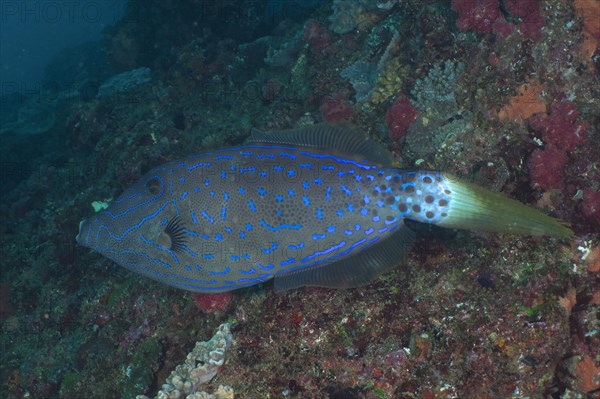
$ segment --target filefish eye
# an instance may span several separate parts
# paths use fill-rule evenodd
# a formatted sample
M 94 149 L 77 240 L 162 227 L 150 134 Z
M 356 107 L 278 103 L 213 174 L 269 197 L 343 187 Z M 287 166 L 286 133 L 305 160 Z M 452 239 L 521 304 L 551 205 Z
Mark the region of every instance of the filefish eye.
M 186 243 L 184 229 L 180 217 L 175 217 L 169 221 L 166 227 L 160 234 L 158 238 L 158 244 L 175 252 L 182 251 Z
M 146 191 L 146 192 L 152 195 L 156 195 L 160 193 L 162 190 L 162 184 L 159 178 L 157 177 L 153 177 L 146 181 L 145 187 Z

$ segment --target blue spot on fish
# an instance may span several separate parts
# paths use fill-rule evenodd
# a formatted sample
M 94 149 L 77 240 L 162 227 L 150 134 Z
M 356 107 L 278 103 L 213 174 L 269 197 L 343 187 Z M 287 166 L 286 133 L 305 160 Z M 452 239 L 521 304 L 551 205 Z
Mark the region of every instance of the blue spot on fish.
M 295 258 L 291 257 L 289 259 L 280 262 L 280 266 L 288 266 L 286 265 L 292 264 L 296 262 Z
M 213 218 L 210 216 L 208 214 L 205 210 L 202 210 L 201 212 L 204 218 L 208 220 L 211 224 L 214 224 L 214 218 Z
M 229 267 L 225 267 L 225 269 L 224 270 L 219 272 L 220 271 L 208 271 L 208 274 L 213 275 L 224 275 L 230 273 L 231 269 Z
M 247 275 L 256 273 L 256 270 L 253 268 L 248 269 L 250 270 L 244 270 L 240 269 L 240 273 L 242 274 L 246 274 Z
M 300 242 L 300 243 L 296 245 L 292 244 L 289 244 L 288 247 L 289 248 L 293 250 L 297 250 L 303 248 L 305 244 L 303 243 L 305 242 Z
M 261 251 L 266 254 L 269 254 L 278 248 L 278 246 L 276 242 L 273 242 L 271 246 L 268 248 L 261 248 Z
M 265 270 L 270 270 L 275 267 L 274 266 L 274 265 L 270 263 L 267 265 L 263 265 L 259 263 L 257 265 L 260 269 Z
M 293 224 L 295 225 L 289 224 L 281 224 L 277 226 L 272 226 L 268 224 L 263 220 L 261 218 L 260 224 L 264 227 L 272 231 L 277 231 L 282 229 L 286 229 L 297 230 L 301 228 L 301 224 Z
M 310 201 L 308 197 L 306 196 L 302 196 L 303 202 L 306 207 L 308 207 L 310 205 Z

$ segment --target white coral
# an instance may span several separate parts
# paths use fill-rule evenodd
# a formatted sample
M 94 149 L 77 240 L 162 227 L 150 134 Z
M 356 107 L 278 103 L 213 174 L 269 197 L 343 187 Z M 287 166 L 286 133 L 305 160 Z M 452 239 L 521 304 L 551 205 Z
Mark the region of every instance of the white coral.
M 191 399 L 228 399 L 233 398 L 233 388 L 225 386 L 219 386 L 219 389 L 214 394 L 198 391 L 199 386 L 211 380 L 217 373 L 221 365 L 223 365 L 226 353 L 233 341 L 233 337 L 231 333 L 229 324 L 223 323 L 219 328 L 215 335 L 208 341 L 197 342 L 193 350 L 188 354 L 184 363 L 176 367 L 155 397 L 155 399 L 178 399 L 182 398 Z M 135 399 L 150 399 L 143 395 L 138 395 Z

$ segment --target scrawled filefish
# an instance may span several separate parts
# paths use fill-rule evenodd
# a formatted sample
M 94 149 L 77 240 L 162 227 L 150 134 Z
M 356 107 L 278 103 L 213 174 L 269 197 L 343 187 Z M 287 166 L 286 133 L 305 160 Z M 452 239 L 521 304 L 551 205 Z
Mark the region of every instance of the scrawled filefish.
M 188 290 L 199 292 L 222 292 L 249 286 L 275 278 L 275 289 L 284 290 L 303 286 L 354 287 L 368 283 L 380 273 L 401 263 L 414 240 L 414 233 L 404 225 L 404 219 L 450 227 L 524 234 L 569 237 L 573 234 L 564 223 L 509 198 L 432 171 L 408 171 L 391 168 L 391 155 L 382 147 L 348 125 L 318 125 L 295 130 L 266 133 L 255 131 L 247 145 L 202 154 L 166 164 L 150 171 L 104 210 L 81 222 L 77 242 L 98 252 L 122 266 L 155 280 Z

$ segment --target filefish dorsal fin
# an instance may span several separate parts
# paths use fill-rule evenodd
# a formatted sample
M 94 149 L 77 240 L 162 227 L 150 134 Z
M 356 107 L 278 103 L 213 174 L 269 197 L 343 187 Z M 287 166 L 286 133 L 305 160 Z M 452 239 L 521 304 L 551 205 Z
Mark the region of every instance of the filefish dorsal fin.
M 392 236 L 365 249 L 360 252 L 338 262 L 294 271 L 275 276 L 274 286 L 276 291 L 280 292 L 305 286 L 312 286 L 332 288 L 353 288 L 368 284 L 380 274 L 397 266 L 405 261 L 407 255 L 415 241 L 415 233 L 403 224 Z
M 319 148 L 334 152 L 337 151 L 347 154 L 355 154 L 363 159 L 380 165 L 384 167 L 391 167 L 392 163 L 392 157 L 389 151 L 380 144 L 366 136 L 360 129 L 353 125 L 348 123 L 330 124 L 332 123 L 324 123 L 290 130 L 265 132 L 257 130 L 253 130 L 247 143 L 255 144 L 259 143 L 305 147 Z

